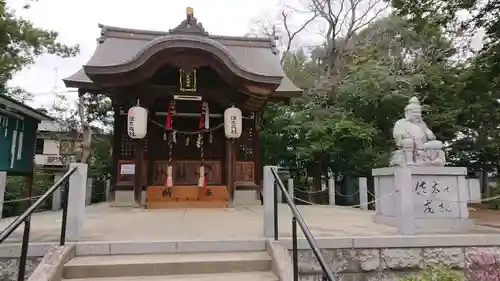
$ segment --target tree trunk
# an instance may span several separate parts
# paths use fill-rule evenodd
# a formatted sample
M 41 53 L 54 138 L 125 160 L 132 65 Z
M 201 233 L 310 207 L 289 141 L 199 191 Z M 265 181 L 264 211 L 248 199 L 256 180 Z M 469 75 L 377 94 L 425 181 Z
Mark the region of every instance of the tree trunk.
M 91 147 L 92 132 L 90 126 L 85 117 L 84 102 L 84 96 L 83 98 L 84 93 L 79 93 L 79 97 L 78 110 L 79 116 L 81 123 L 82 143 L 81 150 L 81 154 L 80 161 L 78 162 L 84 163 L 88 163 L 89 157 L 90 157 Z
M 313 174 L 313 184 L 312 189 L 313 193 L 309 195 L 309 201 L 313 203 L 317 203 L 316 200 L 317 196 L 315 195 L 321 190 L 322 184 L 322 173 L 323 167 L 322 169 L 323 164 L 320 157 L 317 156 L 315 162 L 318 164 L 312 169 L 314 169 Z

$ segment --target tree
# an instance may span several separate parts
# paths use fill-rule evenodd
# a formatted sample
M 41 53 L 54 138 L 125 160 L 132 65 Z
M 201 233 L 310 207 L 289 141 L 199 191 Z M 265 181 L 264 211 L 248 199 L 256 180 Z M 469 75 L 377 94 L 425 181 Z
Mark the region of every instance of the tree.
M 58 32 L 38 28 L 31 22 L 27 20 L 19 18 L 15 13 L 7 7 L 5 0 L 0 0 L 0 92 L 10 96 L 22 102 L 24 102 L 33 98 L 32 94 L 19 87 L 8 87 L 7 83 L 17 72 L 33 64 L 38 57 L 45 54 L 51 54 L 63 57 L 68 57 L 75 56 L 79 51 L 79 46 L 67 46 L 57 41 Z M 24 185 L 18 177 L 8 177 L 7 190 L 5 201 L 27 197 L 23 193 Z M 50 186 L 50 181 L 44 174 L 36 176 L 34 185 L 33 196 L 41 195 Z M 20 213 L 23 202 L 17 202 L 6 206 L 4 210 L 4 215 L 12 215 Z
M 305 89 L 304 95 L 288 105 L 274 104 L 266 109 L 262 137 L 265 159 L 271 164 L 278 163 L 295 171 L 293 176 L 301 183 L 308 184 L 312 176 L 314 189 L 319 191 L 322 176 L 331 171 L 340 184 L 349 184 L 349 178 L 370 174 L 373 167 L 388 166 L 389 155 L 394 148 L 392 137 L 392 128 L 395 121 L 403 116 L 403 110 L 411 96 L 417 96 L 429 106 L 426 121 L 440 139 L 448 142 L 454 139 L 458 130 L 456 121 L 459 116 L 459 108 L 465 104 L 456 100 L 458 90 L 462 89 L 463 65 L 451 62 L 457 51 L 451 37 L 437 31 L 420 33 L 410 28 L 411 22 L 393 15 L 372 21 L 348 35 L 349 39 L 339 36 L 332 45 L 322 44 L 311 50 L 308 46 L 284 53 L 282 59 L 284 70 L 295 83 Z M 332 46 L 345 46 L 333 54 L 335 63 L 327 65 L 332 62 L 331 53 L 327 50 Z M 336 78 L 332 79 L 332 72 Z
M 22 101 L 33 97 L 20 88 L 8 88 L 7 83 L 13 76 L 17 72 L 34 63 L 36 58 L 44 54 L 52 54 L 64 57 L 68 57 L 75 56 L 79 51 L 79 46 L 68 46 L 61 43 L 57 42 L 57 32 L 38 28 L 34 26 L 32 22 L 17 17 L 7 6 L 5 0 L 0 0 L 0 52 L 3 56 L 0 56 L 0 91 Z
M 411 24 L 411 28 L 416 31 L 441 30 L 449 31 L 458 29 L 466 43 L 481 29 L 485 31 L 484 44 L 480 50 L 471 50 L 467 48 L 462 52 L 468 55 L 460 57 L 466 61 L 460 69 L 459 81 L 460 89 L 456 91 L 456 97 L 463 105 L 457 109 L 456 119 L 459 136 L 451 146 L 451 159 L 455 164 L 499 172 L 498 160 L 500 156 L 500 152 L 498 147 L 500 114 L 498 101 L 500 97 L 499 84 L 500 68 L 498 62 L 500 58 L 500 1 L 496 0 L 485 1 L 471 0 L 433 1 L 429 0 L 417 1 L 393 0 L 392 4 L 398 14 L 408 20 Z

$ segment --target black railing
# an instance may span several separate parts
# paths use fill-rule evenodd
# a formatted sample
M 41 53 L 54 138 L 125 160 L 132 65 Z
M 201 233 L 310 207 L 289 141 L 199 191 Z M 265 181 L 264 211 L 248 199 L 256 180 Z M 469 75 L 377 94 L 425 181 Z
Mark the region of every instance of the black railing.
M 28 201 L 30 204 L 28 209 L 11 223 L 5 230 L 0 233 L 0 244 L 4 242 L 24 221 L 24 228 L 22 240 L 21 252 L 19 262 L 17 281 L 23 281 L 25 276 L 29 240 L 31 225 L 31 216 L 37 208 L 47 200 L 53 193 L 57 191 L 62 184 L 66 182 L 69 178 L 77 169 L 77 166 L 71 169 L 58 181 L 37 200 L 32 204 Z M 69 184 L 63 190 L 63 207 L 60 238 L 60 245 L 65 245 L 68 202 L 69 192 L 68 190 Z
M 277 173 L 277 169 L 271 167 L 271 171 L 277 184 L 278 188 L 280 188 L 282 195 L 289 207 L 292 213 L 292 251 L 293 275 L 294 281 L 299 281 L 298 259 L 297 224 L 298 224 L 302 231 L 307 241 L 318 261 L 323 271 L 323 281 L 333 281 L 335 280 L 333 272 L 331 271 L 326 262 L 317 243 L 294 202 Z M 273 189 L 274 195 L 274 239 L 279 240 L 278 215 L 278 190 L 275 186 Z

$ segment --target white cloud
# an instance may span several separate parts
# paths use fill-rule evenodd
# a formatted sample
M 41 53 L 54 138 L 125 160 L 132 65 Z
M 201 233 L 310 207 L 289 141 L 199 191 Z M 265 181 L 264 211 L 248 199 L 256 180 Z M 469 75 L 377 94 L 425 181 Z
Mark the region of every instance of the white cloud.
M 38 27 L 57 31 L 60 35 L 60 41 L 66 44 L 80 44 L 81 52 L 79 56 L 69 59 L 63 59 L 48 55 L 40 57 L 31 68 L 23 70 L 14 77 L 10 84 L 20 86 L 31 92 L 37 94 L 33 106 L 50 105 L 54 101 L 51 93 L 55 88 L 59 91 L 64 90 L 64 85 L 61 80 L 77 71 L 91 57 L 96 45 L 96 38 L 100 36 L 99 23 L 109 25 L 129 28 L 166 31 L 178 25 L 185 18 L 185 8 L 189 6 L 194 8 L 195 16 L 211 34 L 230 35 L 238 36 L 246 34 L 251 26 L 253 20 L 265 11 L 276 10 L 279 0 L 259 0 L 245 1 L 215 0 L 211 1 L 201 0 L 178 1 L 164 0 L 121 1 L 117 0 L 40 0 L 31 4 L 31 8 L 26 10 L 21 7 L 27 2 L 23 0 L 7 0 L 8 6 L 16 10 L 16 14 L 31 21 Z M 68 98 L 74 100 L 76 93 L 69 93 Z

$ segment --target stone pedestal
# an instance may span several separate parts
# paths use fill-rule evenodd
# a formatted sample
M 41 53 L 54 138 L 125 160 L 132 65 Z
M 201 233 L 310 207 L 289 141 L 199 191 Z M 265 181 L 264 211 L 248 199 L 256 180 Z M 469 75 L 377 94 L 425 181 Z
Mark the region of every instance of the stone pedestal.
M 87 178 L 86 187 L 86 194 L 85 205 L 87 206 L 92 204 L 92 197 L 93 179 L 91 178 Z
M 372 173 L 374 177 L 375 193 L 377 198 L 375 222 L 389 225 L 397 226 L 401 234 L 410 235 L 419 232 L 461 232 L 469 230 L 475 226 L 468 216 L 467 201 L 469 200 L 468 187 L 466 179 L 467 171 L 465 167 L 410 167 L 394 167 L 374 169 Z
M 235 190 L 234 195 L 233 203 L 234 207 L 244 206 L 261 205 L 259 192 L 252 188 L 253 189 L 240 189 Z
M 128 207 L 141 208 L 141 207 L 146 205 L 146 192 L 142 190 L 141 201 L 141 205 L 138 205 L 135 200 L 134 195 L 134 191 L 128 190 L 118 190 L 114 191 L 114 198 L 110 204 L 111 207 Z
M 263 233 L 265 238 L 270 238 L 274 237 L 274 226 L 275 222 L 274 217 L 274 190 L 276 181 L 271 169 L 275 169 L 277 172 L 277 166 L 265 166 L 263 173 L 263 200 L 264 210 L 263 229 Z
M 83 225 L 85 212 L 86 185 L 88 165 L 83 163 L 70 163 L 70 169 L 77 167 L 77 170 L 69 177 L 68 200 L 67 225 L 66 232 L 66 237 L 67 241 L 75 242 L 79 241 L 82 236 Z
M 53 193 L 52 198 L 52 209 L 53 211 L 60 210 L 62 206 L 62 198 L 65 184 L 63 184 Z M 62 177 L 65 174 L 63 173 L 57 173 L 55 174 L 54 175 L 54 184 L 58 182 Z

